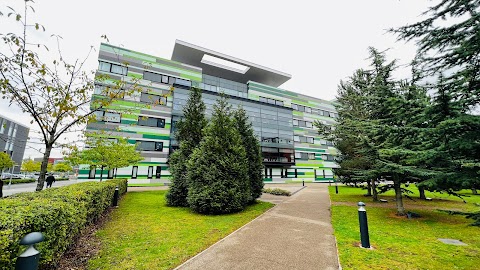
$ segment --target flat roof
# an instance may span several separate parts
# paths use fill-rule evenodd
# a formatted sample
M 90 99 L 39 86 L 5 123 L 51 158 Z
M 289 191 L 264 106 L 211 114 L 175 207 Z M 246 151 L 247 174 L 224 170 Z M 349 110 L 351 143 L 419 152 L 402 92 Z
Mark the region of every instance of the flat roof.
M 17 124 L 18 125 L 19 125 L 28 129 L 30 129 L 30 127 L 18 121 L 12 119 L 3 115 L 0 115 L 0 118 L 2 118 L 6 120 Z
M 227 55 L 189 43 L 180 40 L 176 40 L 171 60 L 183 63 L 202 68 L 202 73 L 230 80 L 245 83 L 249 81 L 253 81 L 272 86 L 278 87 L 293 77 L 289 74 L 266 67 Z M 216 58 L 237 64 L 246 67 L 242 70 L 213 62 L 204 59 L 204 55 Z

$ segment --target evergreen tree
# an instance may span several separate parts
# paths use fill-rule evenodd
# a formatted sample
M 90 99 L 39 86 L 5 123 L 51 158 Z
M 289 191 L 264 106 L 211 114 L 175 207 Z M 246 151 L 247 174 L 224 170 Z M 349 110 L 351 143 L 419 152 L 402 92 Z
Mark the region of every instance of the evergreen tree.
M 232 113 L 226 99 L 222 96 L 215 105 L 211 120 L 205 129 L 203 138 L 199 146 L 195 149 L 188 162 L 188 203 L 193 210 L 200 213 L 213 214 L 231 213 L 243 210 L 251 197 L 247 172 L 247 159 L 241 136 L 236 128 Z
M 433 157 L 442 161 L 443 169 L 439 166 L 431 165 L 436 170 L 444 172 L 443 176 L 440 174 L 428 183 L 429 188 L 436 190 L 445 190 L 449 192 L 467 187 L 472 188 L 478 187 L 480 174 L 480 145 L 478 138 L 480 116 L 471 112 L 478 108 L 480 100 L 480 1 L 476 0 L 442 0 L 424 13 L 428 17 L 419 22 L 396 29 L 390 29 L 393 33 L 397 34 L 399 39 L 409 41 L 414 40 L 418 43 L 417 60 L 418 68 L 423 76 L 440 75 L 440 80 L 435 88 L 436 94 L 433 106 L 426 120 L 435 131 L 431 138 L 438 138 L 437 142 L 431 139 L 430 152 Z M 453 23 L 446 24 L 441 21 L 448 20 Z
M 193 88 L 190 93 L 189 98 L 183 110 L 183 118 L 176 123 L 175 139 L 179 142 L 179 149 L 170 155 L 169 162 L 170 169 L 172 176 L 172 182 L 166 197 L 167 199 L 167 204 L 171 206 L 188 206 L 187 197 L 188 193 L 187 174 L 188 173 L 187 162 L 194 150 L 200 143 L 203 136 L 202 131 L 206 125 L 205 112 L 206 107 L 201 98 L 201 89 L 197 88 Z
M 245 110 L 241 107 L 234 112 L 234 116 L 236 127 L 241 137 L 246 154 L 247 158 L 247 173 L 250 186 L 250 195 L 249 202 L 252 203 L 258 198 L 262 195 L 262 190 L 264 185 L 263 180 L 262 172 L 263 168 L 262 156 L 259 141 L 256 137 L 253 129 L 252 124 L 249 120 Z

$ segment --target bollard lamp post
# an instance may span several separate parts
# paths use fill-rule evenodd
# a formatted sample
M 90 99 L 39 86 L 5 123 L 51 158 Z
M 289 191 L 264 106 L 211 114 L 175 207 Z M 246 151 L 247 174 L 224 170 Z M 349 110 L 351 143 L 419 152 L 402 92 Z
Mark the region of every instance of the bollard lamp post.
M 359 210 L 358 208 L 359 223 L 360 227 L 361 245 L 362 248 L 370 248 L 369 234 L 368 229 L 367 215 L 365 207 L 365 203 L 361 202 L 358 202 Z
M 37 270 L 38 268 L 40 256 L 40 252 L 35 249 L 34 245 L 43 241 L 44 237 L 42 233 L 38 232 L 32 232 L 23 237 L 20 242 L 20 245 L 28 245 L 28 248 L 17 258 L 15 270 Z
M 119 206 L 118 205 L 119 192 L 119 188 L 117 185 L 114 192 L 114 195 L 112 205 L 115 207 Z

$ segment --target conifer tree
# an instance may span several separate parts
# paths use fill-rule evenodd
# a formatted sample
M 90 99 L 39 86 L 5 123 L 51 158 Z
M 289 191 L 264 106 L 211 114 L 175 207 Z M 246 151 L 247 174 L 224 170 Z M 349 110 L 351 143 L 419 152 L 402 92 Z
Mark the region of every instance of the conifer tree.
M 188 174 L 188 202 L 192 210 L 200 213 L 213 214 L 231 213 L 243 210 L 247 204 L 251 196 L 247 172 L 247 159 L 241 136 L 236 128 L 231 109 L 224 97 L 221 97 L 215 105 L 211 120 L 205 129 L 203 138 L 199 146 L 194 151 L 189 160 L 187 168 Z
M 200 143 L 202 139 L 202 131 L 206 125 L 207 121 L 205 118 L 205 105 L 201 98 L 201 90 L 198 88 L 192 88 L 189 98 L 183 110 L 183 118 L 176 123 L 175 139 L 179 142 L 179 149 L 170 155 L 169 164 L 172 177 L 172 182 L 166 197 L 167 199 L 167 204 L 171 206 L 188 206 L 187 197 L 188 193 L 187 174 L 187 163 L 191 154 Z
M 262 190 L 264 185 L 263 180 L 262 172 L 263 168 L 262 156 L 259 141 L 256 137 L 253 129 L 252 124 L 249 120 L 245 110 L 241 107 L 234 112 L 234 116 L 236 127 L 241 137 L 246 154 L 247 160 L 248 179 L 250 186 L 250 195 L 249 202 L 252 203 L 258 198 L 262 195 Z

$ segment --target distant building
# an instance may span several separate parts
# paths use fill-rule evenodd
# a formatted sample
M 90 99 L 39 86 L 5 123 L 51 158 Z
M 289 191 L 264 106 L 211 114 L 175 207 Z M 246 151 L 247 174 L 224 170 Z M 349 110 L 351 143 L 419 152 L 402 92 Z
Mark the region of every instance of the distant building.
M 64 162 L 64 159 L 62 158 L 49 158 L 48 161 L 48 163 L 54 165 L 58 163 Z M 34 158 L 33 160 L 37 162 L 42 162 L 43 158 L 39 157 L 41 158 Z
M 17 166 L 16 165 L 14 169 L 14 173 L 19 173 L 23 158 L 25 150 L 29 132 L 29 128 L 22 124 L 12 120 L 4 116 L 0 115 L 0 150 L 10 155 L 10 156 Z
M 334 162 L 337 151 L 331 142 L 319 134 L 313 123 L 318 121 L 326 125 L 334 125 L 337 115 L 334 102 L 328 101 L 279 88 L 284 83 L 290 79 L 291 75 L 191 44 L 177 40 L 170 60 L 106 44 L 100 45 L 98 75 L 108 75 L 111 79 L 101 82 L 97 81 L 94 92 L 94 98 L 101 98 L 104 88 L 122 79 L 126 81 L 138 79 L 142 92 L 127 95 L 113 102 L 112 107 L 135 108 L 132 112 L 122 114 L 108 109 L 95 112 L 98 121 L 87 125 L 86 132 L 102 130 L 109 132 L 112 140 L 119 137 L 128 137 L 129 143 L 135 143 L 144 160 L 132 166 L 102 172 L 94 166 L 82 165 L 79 171 L 79 179 L 99 179 L 101 172 L 105 177 L 112 178 L 114 174 L 121 178 L 142 179 L 147 182 L 162 181 L 169 182 L 171 177 L 167 161 L 170 153 L 179 147 L 174 137 L 175 123 L 183 117 L 183 107 L 188 99 L 191 88 L 196 87 L 202 89 L 202 98 L 206 106 L 206 116 L 211 117 L 214 104 L 220 93 L 225 94 L 235 110 L 239 104 L 245 109 L 252 123 L 254 131 L 260 142 L 265 168 L 263 174 L 265 182 L 311 181 L 316 182 L 325 182 L 334 181 L 333 169 L 339 166 Z M 322 87 L 318 81 L 313 81 L 312 87 Z M 226 64 L 234 64 L 238 67 L 231 67 Z M 152 106 L 145 105 L 154 102 Z

